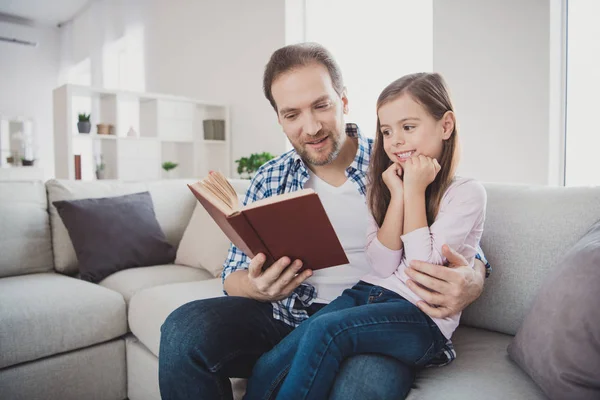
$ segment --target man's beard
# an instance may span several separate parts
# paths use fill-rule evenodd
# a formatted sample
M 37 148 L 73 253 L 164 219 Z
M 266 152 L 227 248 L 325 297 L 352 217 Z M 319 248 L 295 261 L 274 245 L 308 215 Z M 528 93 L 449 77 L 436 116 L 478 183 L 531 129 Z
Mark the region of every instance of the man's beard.
M 331 139 L 333 148 L 329 153 L 325 159 L 312 157 L 310 154 L 310 151 L 303 146 L 302 147 L 293 145 L 295 149 L 302 159 L 308 164 L 315 166 L 322 166 L 327 165 L 334 161 L 338 156 L 341 150 L 342 141 L 341 136 L 335 137 L 331 131 L 330 131 L 328 135 L 328 139 Z

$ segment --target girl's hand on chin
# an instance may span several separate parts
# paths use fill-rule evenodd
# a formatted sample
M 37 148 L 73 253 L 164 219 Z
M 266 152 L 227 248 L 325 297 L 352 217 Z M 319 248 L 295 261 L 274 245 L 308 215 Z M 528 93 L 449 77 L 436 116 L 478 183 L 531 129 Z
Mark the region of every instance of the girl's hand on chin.
M 390 191 L 393 198 L 398 197 L 396 198 L 403 199 L 404 185 L 403 181 L 401 177 L 403 174 L 403 169 L 401 165 L 397 163 L 393 163 L 382 173 L 382 178 L 384 182 Z
M 404 184 L 407 189 L 418 190 L 424 191 L 427 187 L 430 184 L 434 181 L 441 168 L 437 160 L 433 158 L 421 155 L 408 158 L 404 164 Z

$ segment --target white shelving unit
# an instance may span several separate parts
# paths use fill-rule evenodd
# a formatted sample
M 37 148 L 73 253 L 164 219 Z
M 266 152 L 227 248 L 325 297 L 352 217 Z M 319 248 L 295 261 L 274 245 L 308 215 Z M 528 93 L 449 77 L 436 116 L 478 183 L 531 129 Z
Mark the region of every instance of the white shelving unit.
M 211 170 L 218 170 L 231 177 L 231 150 L 229 109 L 226 105 L 209 103 L 193 99 L 168 95 L 108 90 L 76 85 L 65 85 L 53 90 L 55 154 L 55 174 L 58 179 L 75 179 L 75 155 L 79 155 L 81 160 L 81 180 L 96 180 L 96 166 L 101 158 L 104 165 L 104 179 L 139 180 L 148 180 L 170 178 L 202 178 Z M 224 140 L 205 140 L 203 121 L 211 119 L 225 120 Z M 90 134 L 79 134 L 77 127 L 78 113 L 90 113 L 92 128 Z M 96 126 L 100 123 L 114 125 L 114 135 L 101 135 L 96 133 Z M 168 176 L 162 168 L 162 163 L 168 161 L 180 164 Z M 135 137 L 127 136 L 131 128 L 137 133 Z

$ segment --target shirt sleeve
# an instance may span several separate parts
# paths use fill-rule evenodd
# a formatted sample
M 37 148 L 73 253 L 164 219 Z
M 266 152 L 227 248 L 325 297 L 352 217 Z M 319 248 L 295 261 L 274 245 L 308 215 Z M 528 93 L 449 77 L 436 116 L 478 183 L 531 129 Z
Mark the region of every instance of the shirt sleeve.
M 420 228 L 402 236 L 406 261 L 417 260 L 423 261 L 433 264 L 444 265 L 447 261 L 441 251 L 444 244 L 448 245 L 464 256 L 471 266 L 477 253 L 477 249 L 483 230 L 487 197 L 485 190 L 481 184 L 473 180 L 469 180 L 450 187 L 442 199 L 437 217 L 433 224 L 429 227 Z
M 399 267 L 403 254 L 403 250 L 391 250 L 382 244 L 377 237 L 379 226 L 371 214 L 369 220 L 367 234 L 367 242 L 365 252 L 370 266 L 373 273 L 379 277 L 386 278 L 392 275 Z
M 239 270 L 246 270 L 249 268 L 250 258 L 247 256 L 238 248 L 231 243 L 227 257 L 223 265 L 222 277 L 222 281 L 224 284 L 226 278 L 232 273 Z M 251 181 L 242 203 L 244 206 L 248 204 L 266 197 L 265 182 L 265 176 L 260 170 Z M 227 292 L 223 289 L 224 294 L 227 295 Z
M 492 267 L 485 256 L 483 251 L 479 244 L 477 246 L 477 253 L 475 256 L 476 259 L 478 259 L 484 263 L 485 269 L 485 278 L 487 278 L 491 275 L 492 271 Z

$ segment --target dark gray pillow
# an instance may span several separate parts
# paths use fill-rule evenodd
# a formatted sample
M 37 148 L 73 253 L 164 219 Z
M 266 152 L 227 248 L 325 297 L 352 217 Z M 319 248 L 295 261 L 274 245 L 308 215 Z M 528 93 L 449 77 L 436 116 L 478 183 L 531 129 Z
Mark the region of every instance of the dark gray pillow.
M 155 215 L 151 195 L 147 192 L 116 197 L 62 201 L 53 202 L 71 238 L 78 260 L 81 279 L 96 283 L 115 272 L 129 268 L 173 263 L 177 250 L 168 243 L 159 225 Z
M 566 399 L 575 400 L 600 399 L 600 221 L 598 221 L 566 254 L 542 286 L 528 315 L 508 349 L 509 355 L 522 369 L 526 371 L 551 399 Z

